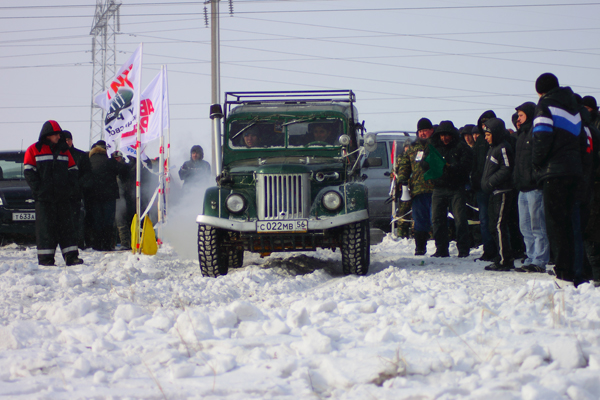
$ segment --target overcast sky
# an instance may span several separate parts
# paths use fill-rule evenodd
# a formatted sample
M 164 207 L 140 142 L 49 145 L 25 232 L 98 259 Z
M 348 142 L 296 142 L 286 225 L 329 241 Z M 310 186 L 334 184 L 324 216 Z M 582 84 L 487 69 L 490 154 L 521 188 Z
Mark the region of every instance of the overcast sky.
M 394 130 L 415 130 L 418 118 L 427 117 L 433 121 L 452 120 L 457 127 L 475 122 L 482 112 L 491 108 L 509 125 L 515 107 L 526 101 L 538 101 L 533 82 L 543 72 L 555 72 L 562 86 L 571 86 L 578 94 L 600 96 L 600 28 L 598 22 L 600 2 L 470 0 L 466 1 L 350 0 L 233 0 L 233 14 L 229 15 L 229 1 L 221 1 L 221 91 L 351 89 L 356 93 L 358 110 L 369 131 Z M 3 149 L 25 148 L 37 140 L 43 122 L 52 118 L 74 134 L 76 146 L 85 150 L 89 148 L 92 84 L 91 29 L 96 4 L 95 0 L 1 0 L 0 65 L 2 87 L 0 91 L 0 125 Z M 210 145 L 210 123 L 208 109 L 211 97 L 210 58 L 210 30 L 205 24 L 203 2 L 193 1 L 122 0 L 118 42 L 117 69 L 143 41 L 144 45 L 142 83 L 148 84 L 164 64 L 168 67 L 171 111 L 172 148 L 175 156 L 187 157 L 192 144 Z

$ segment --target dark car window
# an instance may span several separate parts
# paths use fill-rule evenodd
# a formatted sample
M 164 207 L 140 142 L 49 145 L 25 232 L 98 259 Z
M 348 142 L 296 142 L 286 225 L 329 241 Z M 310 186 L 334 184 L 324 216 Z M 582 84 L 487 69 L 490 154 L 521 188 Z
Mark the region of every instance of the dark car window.
M 15 153 L 0 153 L 0 180 L 24 180 L 23 167 L 24 154 L 19 152 Z
M 370 153 L 369 152 L 368 159 L 375 158 L 381 158 L 382 160 L 382 165 L 377 167 L 371 167 L 374 168 L 385 169 L 389 169 L 389 159 L 387 146 L 386 142 L 379 142 L 375 151 L 374 151 Z

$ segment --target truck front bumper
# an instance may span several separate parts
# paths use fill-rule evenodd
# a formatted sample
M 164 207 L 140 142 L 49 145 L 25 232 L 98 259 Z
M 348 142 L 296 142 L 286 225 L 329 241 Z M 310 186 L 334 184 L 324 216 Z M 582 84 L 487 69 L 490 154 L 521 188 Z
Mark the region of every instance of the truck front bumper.
M 368 219 L 369 218 L 367 210 L 361 210 L 356 212 L 346 214 L 334 217 L 319 219 L 308 219 L 308 231 L 323 230 L 333 228 Z M 256 221 L 245 222 L 203 215 L 198 215 L 196 221 L 197 223 L 224 229 L 233 231 L 244 232 L 256 232 L 257 228 Z

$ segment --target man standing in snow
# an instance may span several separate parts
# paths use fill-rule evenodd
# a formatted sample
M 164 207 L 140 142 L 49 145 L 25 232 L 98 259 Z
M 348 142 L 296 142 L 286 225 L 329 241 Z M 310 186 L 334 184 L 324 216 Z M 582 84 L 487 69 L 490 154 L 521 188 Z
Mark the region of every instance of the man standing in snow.
M 481 182 L 481 189 L 489 195 L 489 212 L 490 232 L 493 236 L 498 253 L 493 263 L 485 267 L 485 270 L 498 271 L 509 271 L 514 269 L 514 262 L 508 224 L 515 193 L 512 184 L 512 175 L 514 160 L 514 152 L 507 139 L 509 134 L 502 119 L 493 118 L 486 121 L 482 126 L 486 140 L 490 146 L 487 155 Z
M 537 78 L 535 86 L 540 98 L 535 110 L 533 128 L 533 154 L 532 161 L 538 175 L 538 181 L 543 185 L 543 197 L 548 237 L 555 261 L 554 272 L 559 279 L 572 281 L 574 277 L 574 236 L 572 220 L 578 185 L 583 173 L 582 156 L 585 146 L 585 139 L 582 134 L 582 123 L 576 98 L 570 87 L 560 87 L 557 77 L 550 73 L 544 73 Z
M 414 225 L 415 251 L 415 255 L 425 255 L 427 242 L 431 225 L 431 208 L 433 185 L 430 181 L 425 181 L 423 177 L 424 172 L 420 164 L 424 159 L 424 154 L 434 130 L 431 121 L 426 118 L 422 118 L 418 121 L 417 128 L 417 138 L 414 144 L 409 148 L 397 159 L 395 175 L 397 180 L 397 188 L 407 184 L 411 193 L 412 210 Z
M 486 261 L 492 261 L 496 258 L 497 252 L 489 226 L 489 214 L 488 210 L 489 202 L 489 194 L 484 192 L 481 187 L 481 181 L 488 151 L 489 145 L 485 138 L 483 130 L 483 123 L 492 118 L 497 118 L 493 110 L 486 110 L 479 118 L 473 134 L 475 141 L 473 148 L 474 156 L 474 160 L 471 175 L 471 189 L 475 192 L 475 196 L 479 210 L 479 215 L 481 240 L 483 245 L 483 255 L 477 260 Z
M 436 245 L 436 251 L 433 257 L 449 257 L 448 211 L 452 213 L 456 229 L 456 243 L 458 250 L 458 257 L 467 257 L 470 252 L 470 241 L 466 208 L 466 188 L 473 161 L 473 153 L 470 147 L 460 138 L 460 134 L 451 121 L 441 121 L 431 138 L 431 144 L 443 159 L 444 163 L 441 175 L 431 180 L 434 187 L 432 198 L 432 212 L 433 234 Z M 427 157 L 423 168 L 428 171 L 431 163 Z
M 26 151 L 24 158 L 24 173 L 26 180 L 32 191 L 35 202 L 36 216 L 36 236 L 38 259 L 39 264 L 47 266 L 54 265 L 56 245 L 60 245 L 62 254 L 67 266 L 82 264 L 84 260 L 78 259 L 78 252 L 69 196 L 78 178 L 78 167 L 70 153 L 64 139 L 61 140 L 62 129 L 56 121 L 49 120 L 45 122 L 41 130 L 38 142 L 31 145 Z
M 82 150 L 78 149 L 73 146 L 73 140 L 71 132 L 65 130 L 62 135 L 78 168 L 78 179 L 72 187 L 72 192 L 70 198 L 73 223 L 75 228 L 77 246 L 82 249 L 85 248 L 83 225 L 84 224 L 81 211 L 84 192 L 89 186 L 91 182 L 91 166 L 88 154 Z
M 94 250 L 103 251 L 111 251 L 114 247 L 113 242 L 116 208 L 116 201 L 119 197 L 119 190 L 117 180 L 117 175 L 126 178 L 131 166 L 118 162 L 113 158 L 109 158 L 107 154 L 106 145 L 104 141 L 98 141 L 90 151 L 89 155 L 92 171 L 92 186 L 90 190 L 90 201 L 93 225 L 92 246 Z
M 515 163 L 513 175 L 514 186 L 518 193 L 518 205 L 519 227 L 525 243 L 526 257 L 522 269 L 529 272 L 546 272 L 546 265 L 549 261 L 550 251 L 546 230 L 542 187 L 537 181 L 531 161 L 532 155 L 532 134 L 533 118 L 536 105 L 532 102 L 526 102 L 516 108 L 518 117 L 517 122 L 517 139 L 515 153 Z

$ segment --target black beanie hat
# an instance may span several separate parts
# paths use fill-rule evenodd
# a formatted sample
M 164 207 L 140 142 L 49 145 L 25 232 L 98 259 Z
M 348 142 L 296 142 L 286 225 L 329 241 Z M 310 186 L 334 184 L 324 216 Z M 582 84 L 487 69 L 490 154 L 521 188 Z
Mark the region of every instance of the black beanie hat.
M 46 136 L 58 133 L 62 133 L 62 130 L 60 126 L 56 121 L 52 120 L 49 120 L 44 123 L 40 133 L 39 139 L 41 140 L 46 138 Z
M 428 118 L 422 118 L 418 121 L 417 126 L 417 131 L 419 131 L 425 129 L 429 129 L 433 128 L 432 123 Z
M 455 127 L 452 122 L 453 121 L 441 121 L 439 125 L 435 130 L 435 134 L 448 133 L 453 135 L 459 132 L 457 130 Z
M 545 73 L 540 75 L 537 79 L 535 84 L 536 90 L 538 94 L 544 94 L 557 87 L 559 87 L 559 83 L 558 79 L 554 74 L 550 73 Z
M 72 135 L 70 131 L 66 130 L 65 129 L 62 133 L 62 136 L 66 139 L 72 139 Z
M 106 142 L 104 140 L 100 140 L 98 141 L 92 145 L 92 148 L 97 147 L 101 147 L 105 149 L 106 149 Z
M 598 110 L 597 102 L 595 98 L 592 96 L 591 96 L 587 95 L 589 96 L 584 96 L 582 100 L 582 105 L 588 107 L 592 108 L 594 110 Z

